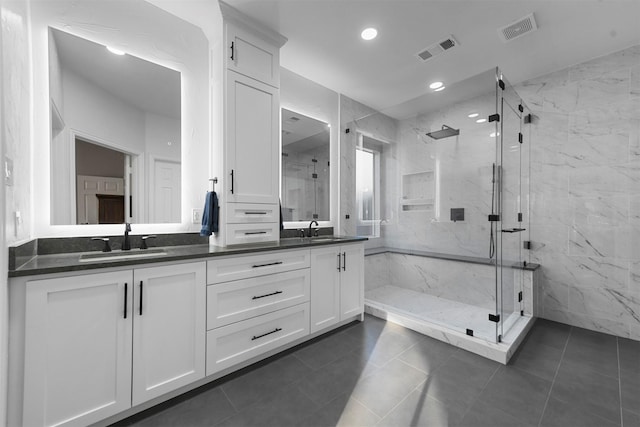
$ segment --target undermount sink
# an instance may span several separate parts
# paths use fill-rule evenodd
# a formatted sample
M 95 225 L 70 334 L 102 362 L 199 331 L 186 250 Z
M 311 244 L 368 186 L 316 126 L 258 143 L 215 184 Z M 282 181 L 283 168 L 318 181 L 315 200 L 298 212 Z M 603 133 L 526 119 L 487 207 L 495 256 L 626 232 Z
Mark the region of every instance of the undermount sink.
M 334 241 L 338 241 L 343 239 L 342 237 L 332 236 L 322 236 L 318 237 L 313 237 L 308 240 L 312 243 L 316 243 Z
M 168 253 L 162 249 L 146 249 L 144 250 L 118 251 L 110 252 L 93 253 L 87 254 L 82 254 L 79 259 L 79 262 L 86 262 L 109 261 L 133 259 L 140 258 L 149 257 L 164 256 Z

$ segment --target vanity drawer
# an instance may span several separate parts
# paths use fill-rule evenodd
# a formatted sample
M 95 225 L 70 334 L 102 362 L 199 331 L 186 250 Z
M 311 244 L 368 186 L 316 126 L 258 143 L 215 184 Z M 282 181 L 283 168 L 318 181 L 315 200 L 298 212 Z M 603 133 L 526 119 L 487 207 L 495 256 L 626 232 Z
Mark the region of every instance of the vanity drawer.
M 207 332 L 206 374 L 209 375 L 274 349 L 308 335 L 309 331 L 309 302 L 288 308 L 211 330 Z
M 292 271 L 213 285 L 207 286 L 207 330 L 212 329 L 261 315 L 309 301 L 310 281 L 310 269 L 301 269 Z
M 232 203 L 231 203 L 226 203 L 226 213 L 227 223 L 279 223 L 280 219 L 280 214 L 279 205 L 265 204 Z
M 243 279 L 310 267 L 310 250 L 304 248 L 299 250 L 277 251 L 256 254 L 242 255 L 210 260 L 207 263 L 207 284 L 211 284 Z
M 227 244 L 230 245 L 244 244 L 274 241 L 278 241 L 280 230 L 279 223 L 243 223 L 241 224 L 227 224 L 226 228 L 227 234 Z

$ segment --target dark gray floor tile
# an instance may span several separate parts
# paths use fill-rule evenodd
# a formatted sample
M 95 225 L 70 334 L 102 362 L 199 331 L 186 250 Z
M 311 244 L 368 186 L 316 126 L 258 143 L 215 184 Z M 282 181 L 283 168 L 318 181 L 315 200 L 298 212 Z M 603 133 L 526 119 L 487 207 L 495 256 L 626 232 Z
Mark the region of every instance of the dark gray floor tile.
M 296 388 L 288 388 L 274 394 L 267 394 L 264 399 L 239 412 L 218 425 L 228 427 L 249 426 L 272 427 L 290 427 L 299 426 L 302 419 L 319 409 L 319 406 L 315 404 L 303 394 L 299 392 Z
M 534 325 L 528 335 L 528 340 L 537 342 L 541 344 L 563 350 L 567 341 L 571 330 L 571 326 L 544 319 L 537 319 Z
M 511 415 L 501 410 L 491 406 L 487 406 L 484 402 L 476 402 L 467 412 L 463 419 L 458 425 L 460 427 L 536 427 L 536 425 L 528 424 L 522 420 Z
M 430 374 L 425 385 L 427 395 L 450 407 L 457 407 L 461 405 L 466 409 L 478 398 L 482 390 L 499 367 L 497 363 L 483 358 L 477 359 L 466 352 L 461 351 L 454 354 L 442 365 Z
M 383 417 L 410 393 L 422 382 L 427 378 L 426 374 L 396 359 L 391 361 L 371 375 L 359 381 L 354 390 L 352 396 L 362 403 L 369 409 L 377 415 Z
M 302 427 L 310 426 L 317 427 L 329 427 L 340 426 L 349 427 L 358 426 L 362 427 L 375 426 L 380 418 L 355 399 L 351 398 L 350 393 L 346 393 L 334 399 L 301 421 L 299 425 Z
M 510 360 L 509 365 L 531 373 L 548 380 L 553 380 L 560 362 L 563 352 L 561 349 L 549 346 L 533 340 L 527 340 L 521 346 L 516 354 Z
M 409 336 L 397 334 L 393 332 L 387 332 L 374 337 L 366 337 L 365 340 L 359 342 L 355 352 L 366 355 L 371 363 L 381 366 L 398 356 L 417 342 Z
M 299 349 L 292 353 L 296 357 L 313 369 L 317 369 L 327 364 L 332 362 L 354 350 L 355 346 L 351 338 L 343 333 L 336 333 L 312 343 Z
M 623 410 L 622 417 L 623 415 L 623 426 L 626 427 L 640 427 L 640 414 L 632 412 L 627 410 Z
M 640 373 L 637 372 L 621 370 L 620 375 L 620 384 L 622 403 L 622 408 L 640 414 Z
M 634 372 L 640 376 L 640 341 L 623 338 L 618 338 L 618 344 L 620 364 L 620 369 L 629 372 Z
M 320 405 L 324 405 L 343 393 L 351 394 L 358 383 L 375 372 L 378 368 L 368 362 L 367 358 L 357 353 L 352 353 L 337 360 L 309 374 L 301 379 L 297 384 L 298 389 L 307 395 L 311 400 Z
M 231 402 L 236 409 L 240 410 L 256 402 L 266 396 L 277 392 L 284 387 L 291 384 L 310 373 L 312 369 L 306 365 L 297 358 L 291 355 L 287 355 L 247 372 L 238 377 L 232 379 L 221 386 Z
M 563 402 L 552 397 L 547 404 L 540 426 L 541 427 L 613 427 L 620 426 L 620 424 L 600 417 L 589 411 L 589 405 L 578 400 L 572 403 Z
M 583 365 L 583 366 L 601 374 L 618 378 L 618 360 L 617 339 L 613 336 L 601 333 L 578 328 L 573 328 L 566 347 L 563 361 Z
M 137 423 L 129 424 L 136 427 L 181 427 L 212 426 L 219 423 L 235 414 L 236 412 L 220 388 L 219 387 L 204 391 L 186 400 L 180 402 Z
M 417 426 L 442 427 L 457 425 L 461 420 L 466 408 L 462 405 L 452 406 L 448 406 L 428 396 L 426 387 L 422 385 L 411 393 L 387 415 L 379 422 L 378 426 L 391 427 Z
M 579 364 L 566 363 L 563 359 L 551 391 L 551 397 L 569 404 L 581 405 L 594 414 L 620 424 L 620 389 L 618 379 L 602 375 Z
M 531 425 L 537 425 L 542 415 L 552 383 L 535 375 L 511 366 L 502 367 L 497 371 L 483 391 L 480 400 L 485 406 L 499 409 L 524 422 Z
M 426 373 L 430 373 L 443 364 L 453 354 L 457 352 L 459 348 L 432 338 L 426 337 L 399 355 L 398 358 L 408 364 Z

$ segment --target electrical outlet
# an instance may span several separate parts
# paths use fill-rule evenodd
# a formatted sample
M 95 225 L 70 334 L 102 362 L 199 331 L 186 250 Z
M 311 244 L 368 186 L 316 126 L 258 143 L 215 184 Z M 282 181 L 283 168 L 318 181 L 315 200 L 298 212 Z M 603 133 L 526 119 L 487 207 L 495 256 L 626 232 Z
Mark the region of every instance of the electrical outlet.
M 197 224 L 201 223 L 201 209 L 192 209 L 192 222 L 193 224 Z
M 4 177 L 5 185 L 8 186 L 12 186 L 13 184 L 13 162 L 10 158 L 6 157 L 5 156 L 4 167 Z

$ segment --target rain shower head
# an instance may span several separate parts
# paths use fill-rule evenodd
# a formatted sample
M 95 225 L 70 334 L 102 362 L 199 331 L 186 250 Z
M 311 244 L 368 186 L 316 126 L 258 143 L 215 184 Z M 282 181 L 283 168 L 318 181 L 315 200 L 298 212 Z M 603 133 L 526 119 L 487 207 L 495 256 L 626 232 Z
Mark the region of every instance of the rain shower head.
M 459 129 L 454 129 L 446 125 L 442 125 L 442 130 L 426 133 L 426 135 L 436 140 L 453 136 L 459 135 L 460 132 Z

